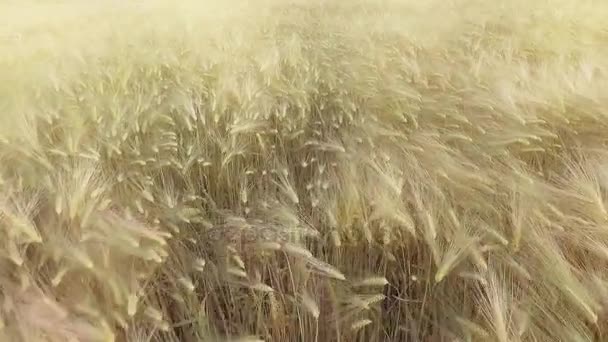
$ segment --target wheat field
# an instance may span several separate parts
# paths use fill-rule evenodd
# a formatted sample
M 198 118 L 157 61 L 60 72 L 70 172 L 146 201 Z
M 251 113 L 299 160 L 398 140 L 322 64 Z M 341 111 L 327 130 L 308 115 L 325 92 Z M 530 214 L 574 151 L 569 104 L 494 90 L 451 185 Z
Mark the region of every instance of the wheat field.
M 597 0 L 257 0 L 147 1 L 11 0 L 0 2 L 0 342 L 333 341 L 339 342 L 608 341 L 608 2 Z

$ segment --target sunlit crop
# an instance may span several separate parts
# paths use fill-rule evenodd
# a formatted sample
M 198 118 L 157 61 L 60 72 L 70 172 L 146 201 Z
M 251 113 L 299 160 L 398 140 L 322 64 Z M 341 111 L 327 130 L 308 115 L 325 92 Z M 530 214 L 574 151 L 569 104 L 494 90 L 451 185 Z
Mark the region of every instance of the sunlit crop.
M 593 0 L 280 0 L 129 1 L 2 1 L 0 12 L 0 341 L 32 342 L 99 341 L 366 341 L 606 341 L 608 329 L 608 2 Z

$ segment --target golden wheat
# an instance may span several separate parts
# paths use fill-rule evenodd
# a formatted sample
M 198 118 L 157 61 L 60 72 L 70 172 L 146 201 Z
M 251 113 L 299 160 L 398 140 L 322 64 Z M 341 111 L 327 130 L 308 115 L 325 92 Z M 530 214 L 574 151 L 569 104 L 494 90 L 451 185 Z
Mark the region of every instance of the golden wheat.
M 3 1 L 0 12 L 0 341 L 603 341 L 608 339 L 608 153 L 608 4 L 597 0 L 425 0 L 244 0 L 88 2 L 79 0 Z

